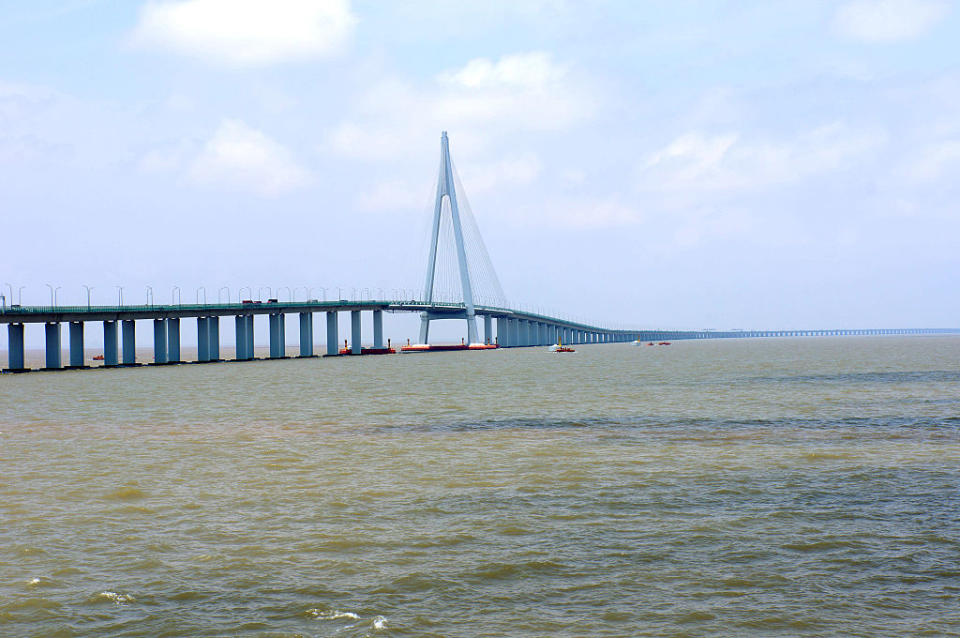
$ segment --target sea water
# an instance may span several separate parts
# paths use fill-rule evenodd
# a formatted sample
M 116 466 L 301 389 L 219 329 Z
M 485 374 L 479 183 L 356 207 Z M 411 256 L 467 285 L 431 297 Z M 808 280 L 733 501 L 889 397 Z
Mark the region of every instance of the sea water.
M 857 337 L 673 342 L 672 346 L 590 345 L 564 355 L 542 348 L 0 375 L 0 636 L 861 636 L 960 635 L 960 337 Z

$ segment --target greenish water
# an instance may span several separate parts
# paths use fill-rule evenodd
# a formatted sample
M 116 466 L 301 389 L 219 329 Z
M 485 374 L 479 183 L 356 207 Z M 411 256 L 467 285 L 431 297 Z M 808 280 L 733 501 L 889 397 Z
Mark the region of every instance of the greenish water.
M 960 635 L 960 337 L 866 338 L 679 342 L 669 347 L 581 346 L 570 356 L 534 349 L 12 375 L 0 376 L 0 636 L 836 636 Z

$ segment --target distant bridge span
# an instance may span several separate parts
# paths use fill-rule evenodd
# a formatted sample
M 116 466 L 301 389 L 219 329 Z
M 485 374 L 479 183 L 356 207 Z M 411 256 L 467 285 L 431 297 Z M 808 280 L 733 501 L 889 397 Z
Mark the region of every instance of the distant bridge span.
M 0 311 L 0 323 L 7 323 L 9 344 L 7 372 L 26 371 L 24 356 L 24 324 L 44 324 L 46 353 L 44 370 L 87 367 L 84 340 L 85 324 L 102 321 L 104 338 L 103 365 L 109 367 L 137 365 L 135 346 L 136 320 L 148 320 L 153 322 L 153 364 L 181 364 L 180 323 L 182 319 L 196 319 L 198 339 L 197 362 L 221 361 L 219 330 L 221 316 L 233 316 L 236 327 L 235 361 L 254 360 L 253 326 L 255 315 L 267 315 L 270 327 L 269 358 L 286 358 L 285 318 L 288 313 L 299 315 L 299 357 L 315 357 L 314 314 L 325 313 L 327 333 L 325 355 L 339 355 L 339 314 L 350 313 L 352 354 L 361 354 L 361 312 L 371 312 L 373 317 L 373 347 L 384 348 L 382 322 L 383 312 L 417 313 L 432 320 L 466 318 L 467 307 L 464 303 L 426 302 L 419 300 L 345 300 L 327 301 L 311 300 L 300 302 L 232 303 L 157 305 L 3 307 Z M 688 331 L 657 329 L 613 329 L 515 309 L 476 305 L 473 313 L 483 318 L 484 343 L 495 343 L 507 348 L 550 345 L 559 341 L 573 345 L 643 341 L 744 338 L 882 335 L 955 334 L 959 329 L 836 329 L 768 331 Z M 62 324 L 68 324 L 69 342 L 69 362 L 65 367 L 62 361 Z
M 361 312 L 373 312 L 373 348 L 383 349 L 383 312 L 417 312 L 421 319 L 419 344 L 428 344 L 431 321 L 453 319 L 466 321 L 466 343 L 512 347 L 541 346 L 556 343 L 576 344 L 726 338 L 954 333 L 954 329 L 891 329 L 755 331 L 687 331 L 648 329 L 615 329 L 608 326 L 592 325 L 512 308 L 505 298 L 450 158 L 448 135 L 443 131 L 430 248 L 423 296 L 419 299 L 393 300 L 280 301 L 203 304 L 88 306 L 57 306 L 55 292 L 51 289 L 52 305 L 27 307 L 0 305 L 0 323 L 8 324 L 8 369 L 12 372 L 26 371 L 24 358 L 25 324 L 44 323 L 46 356 L 44 369 L 63 369 L 61 325 L 67 323 L 69 328 L 69 368 L 85 368 L 84 328 L 88 322 L 103 322 L 103 365 L 107 367 L 136 365 L 135 342 L 136 320 L 153 321 L 154 364 L 181 363 L 180 321 L 192 318 L 197 320 L 197 362 L 220 361 L 220 317 L 234 316 L 236 345 L 234 361 L 254 359 L 254 316 L 269 315 L 270 358 L 286 358 L 286 314 L 299 314 L 299 357 L 314 357 L 314 313 L 326 314 L 326 355 L 339 355 L 339 314 L 350 313 L 351 354 L 362 354 Z M 437 281 L 456 282 L 458 303 L 436 301 Z M 500 305 L 475 304 L 475 294 L 485 284 Z M 483 341 L 477 326 L 477 317 L 483 318 Z M 445 255 L 453 263 L 447 271 L 442 264 Z

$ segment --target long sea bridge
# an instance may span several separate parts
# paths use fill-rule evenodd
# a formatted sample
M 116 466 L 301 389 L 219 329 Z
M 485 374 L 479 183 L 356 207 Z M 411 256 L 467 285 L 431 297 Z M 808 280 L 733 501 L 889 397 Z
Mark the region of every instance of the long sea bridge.
M 441 135 L 441 157 L 423 297 L 416 299 L 382 300 L 356 300 L 258 301 L 238 299 L 238 303 L 92 306 L 59 306 L 53 289 L 50 306 L 27 306 L 0 304 L 0 322 L 8 325 L 8 372 L 25 372 L 25 325 L 44 324 L 45 370 L 86 368 L 85 324 L 102 322 L 103 338 L 102 367 L 136 366 L 136 321 L 153 322 L 153 365 L 185 363 L 181 358 L 181 320 L 197 320 L 197 363 L 221 361 L 220 318 L 232 316 L 235 326 L 235 361 L 254 360 L 254 317 L 266 314 L 269 325 L 269 358 L 286 358 L 286 316 L 299 315 L 299 357 L 316 357 L 314 334 L 315 314 L 326 315 L 325 355 L 362 354 L 361 313 L 373 313 L 373 350 L 384 350 L 383 313 L 418 313 L 421 319 L 419 342 L 428 351 L 430 322 L 451 319 L 466 321 L 465 346 L 531 347 L 561 342 L 570 345 L 651 341 L 730 338 L 929 334 L 959 333 L 957 329 L 848 329 L 765 331 L 693 331 L 646 329 L 618 329 L 520 309 L 506 301 L 450 157 L 447 133 Z M 344 352 L 339 349 L 339 314 L 349 313 L 351 341 Z M 62 360 L 62 325 L 68 325 L 69 357 L 66 367 Z M 458 301 L 438 300 L 449 290 Z M 478 316 L 484 321 L 482 341 L 477 326 Z M 474 299 L 495 299 L 498 303 L 478 304 Z
M 45 340 L 45 370 L 84 368 L 87 354 L 84 341 L 87 323 L 103 323 L 103 367 L 137 366 L 135 343 L 137 320 L 152 322 L 154 364 L 181 364 L 181 320 L 195 320 L 197 331 L 197 363 L 221 361 L 220 318 L 232 316 L 235 326 L 235 361 L 254 360 L 253 332 L 255 317 L 265 315 L 269 324 L 269 359 L 286 358 L 286 315 L 293 314 L 299 317 L 299 357 L 317 357 L 314 336 L 315 315 L 326 315 L 325 356 L 339 356 L 339 319 L 341 313 L 349 313 L 351 339 L 348 354 L 362 354 L 361 313 L 372 312 L 373 326 L 372 344 L 375 349 L 384 348 L 383 313 L 417 313 L 433 320 L 466 318 L 467 304 L 416 300 L 310 301 L 297 302 L 266 302 L 160 305 L 7 307 L 0 310 L 0 322 L 8 325 L 8 372 L 25 371 L 24 342 L 25 324 L 43 324 Z M 859 329 L 760 331 L 691 331 L 647 329 L 611 329 L 509 308 L 474 306 L 474 314 L 483 318 L 483 343 L 509 348 L 551 345 L 559 341 L 572 345 L 647 341 L 734 338 L 931 334 L 957 333 L 955 329 Z M 62 327 L 65 323 L 68 329 L 69 358 L 65 366 L 62 360 Z

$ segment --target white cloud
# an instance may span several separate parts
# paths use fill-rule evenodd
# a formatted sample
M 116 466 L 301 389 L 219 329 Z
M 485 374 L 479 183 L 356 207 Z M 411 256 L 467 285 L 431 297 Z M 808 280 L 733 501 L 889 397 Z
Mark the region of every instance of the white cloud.
M 835 28 L 841 34 L 849 38 L 867 42 L 884 43 L 911 39 L 920 36 L 931 28 L 948 13 L 947 3 L 937 0 L 855 0 L 840 7 L 835 16 Z
M 138 23 L 131 37 L 134 43 L 141 46 L 166 50 L 230 67 L 257 67 L 287 61 L 328 56 L 340 50 L 349 38 L 356 22 L 348 0 L 274 0 L 267 2 L 260 0 L 180 0 L 148 3 L 141 9 Z
M 960 170 L 960 140 L 953 139 L 941 141 L 930 144 L 915 153 L 904 172 L 912 183 L 927 184 L 937 182 L 944 178 L 958 174 Z
M 642 190 L 683 192 L 751 190 L 798 181 L 817 174 L 843 169 L 884 145 L 887 137 L 879 131 L 851 129 L 841 124 L 832 124 L 808 131 L 784 141 L 745 140 L 737 132 L 710 136 L 697 132 L 689 132 L 679 137 L 662 149 L 648 155 L 638 172 L 638 185 Z
M 566 67 L 553 61 L 549 53 L 531 52 L 503 56 L 497 60 L 483 58 L 472 60 L 462 67 L 441 73 L 431 81 L 418 85 L 391 78 L 373 83 L 354 107 L 356 116 L 337 125 L 328 135 L 327 142 L 333 150 L 352 157 L 377 160 L 405 158 L 415 149 L 432 148 L 440 131 L 446 129 L 459 147 L 478 150 L 496 141 L 498 137 L 522 131 L 553 131 L 565 129 L 590 117 L 595 109 L 590 88 Z
M 265 195 L 273 195 L 296 189 L 309 181 L 309 173 L 299 166 L 286 148 L 264 134 L 240 121 L 227 119 L 223 121 L 213 136 L 204 146 L 190 168 L 190 178 L 196 183 L 226 187 L 237 190 L 250 191 Z

